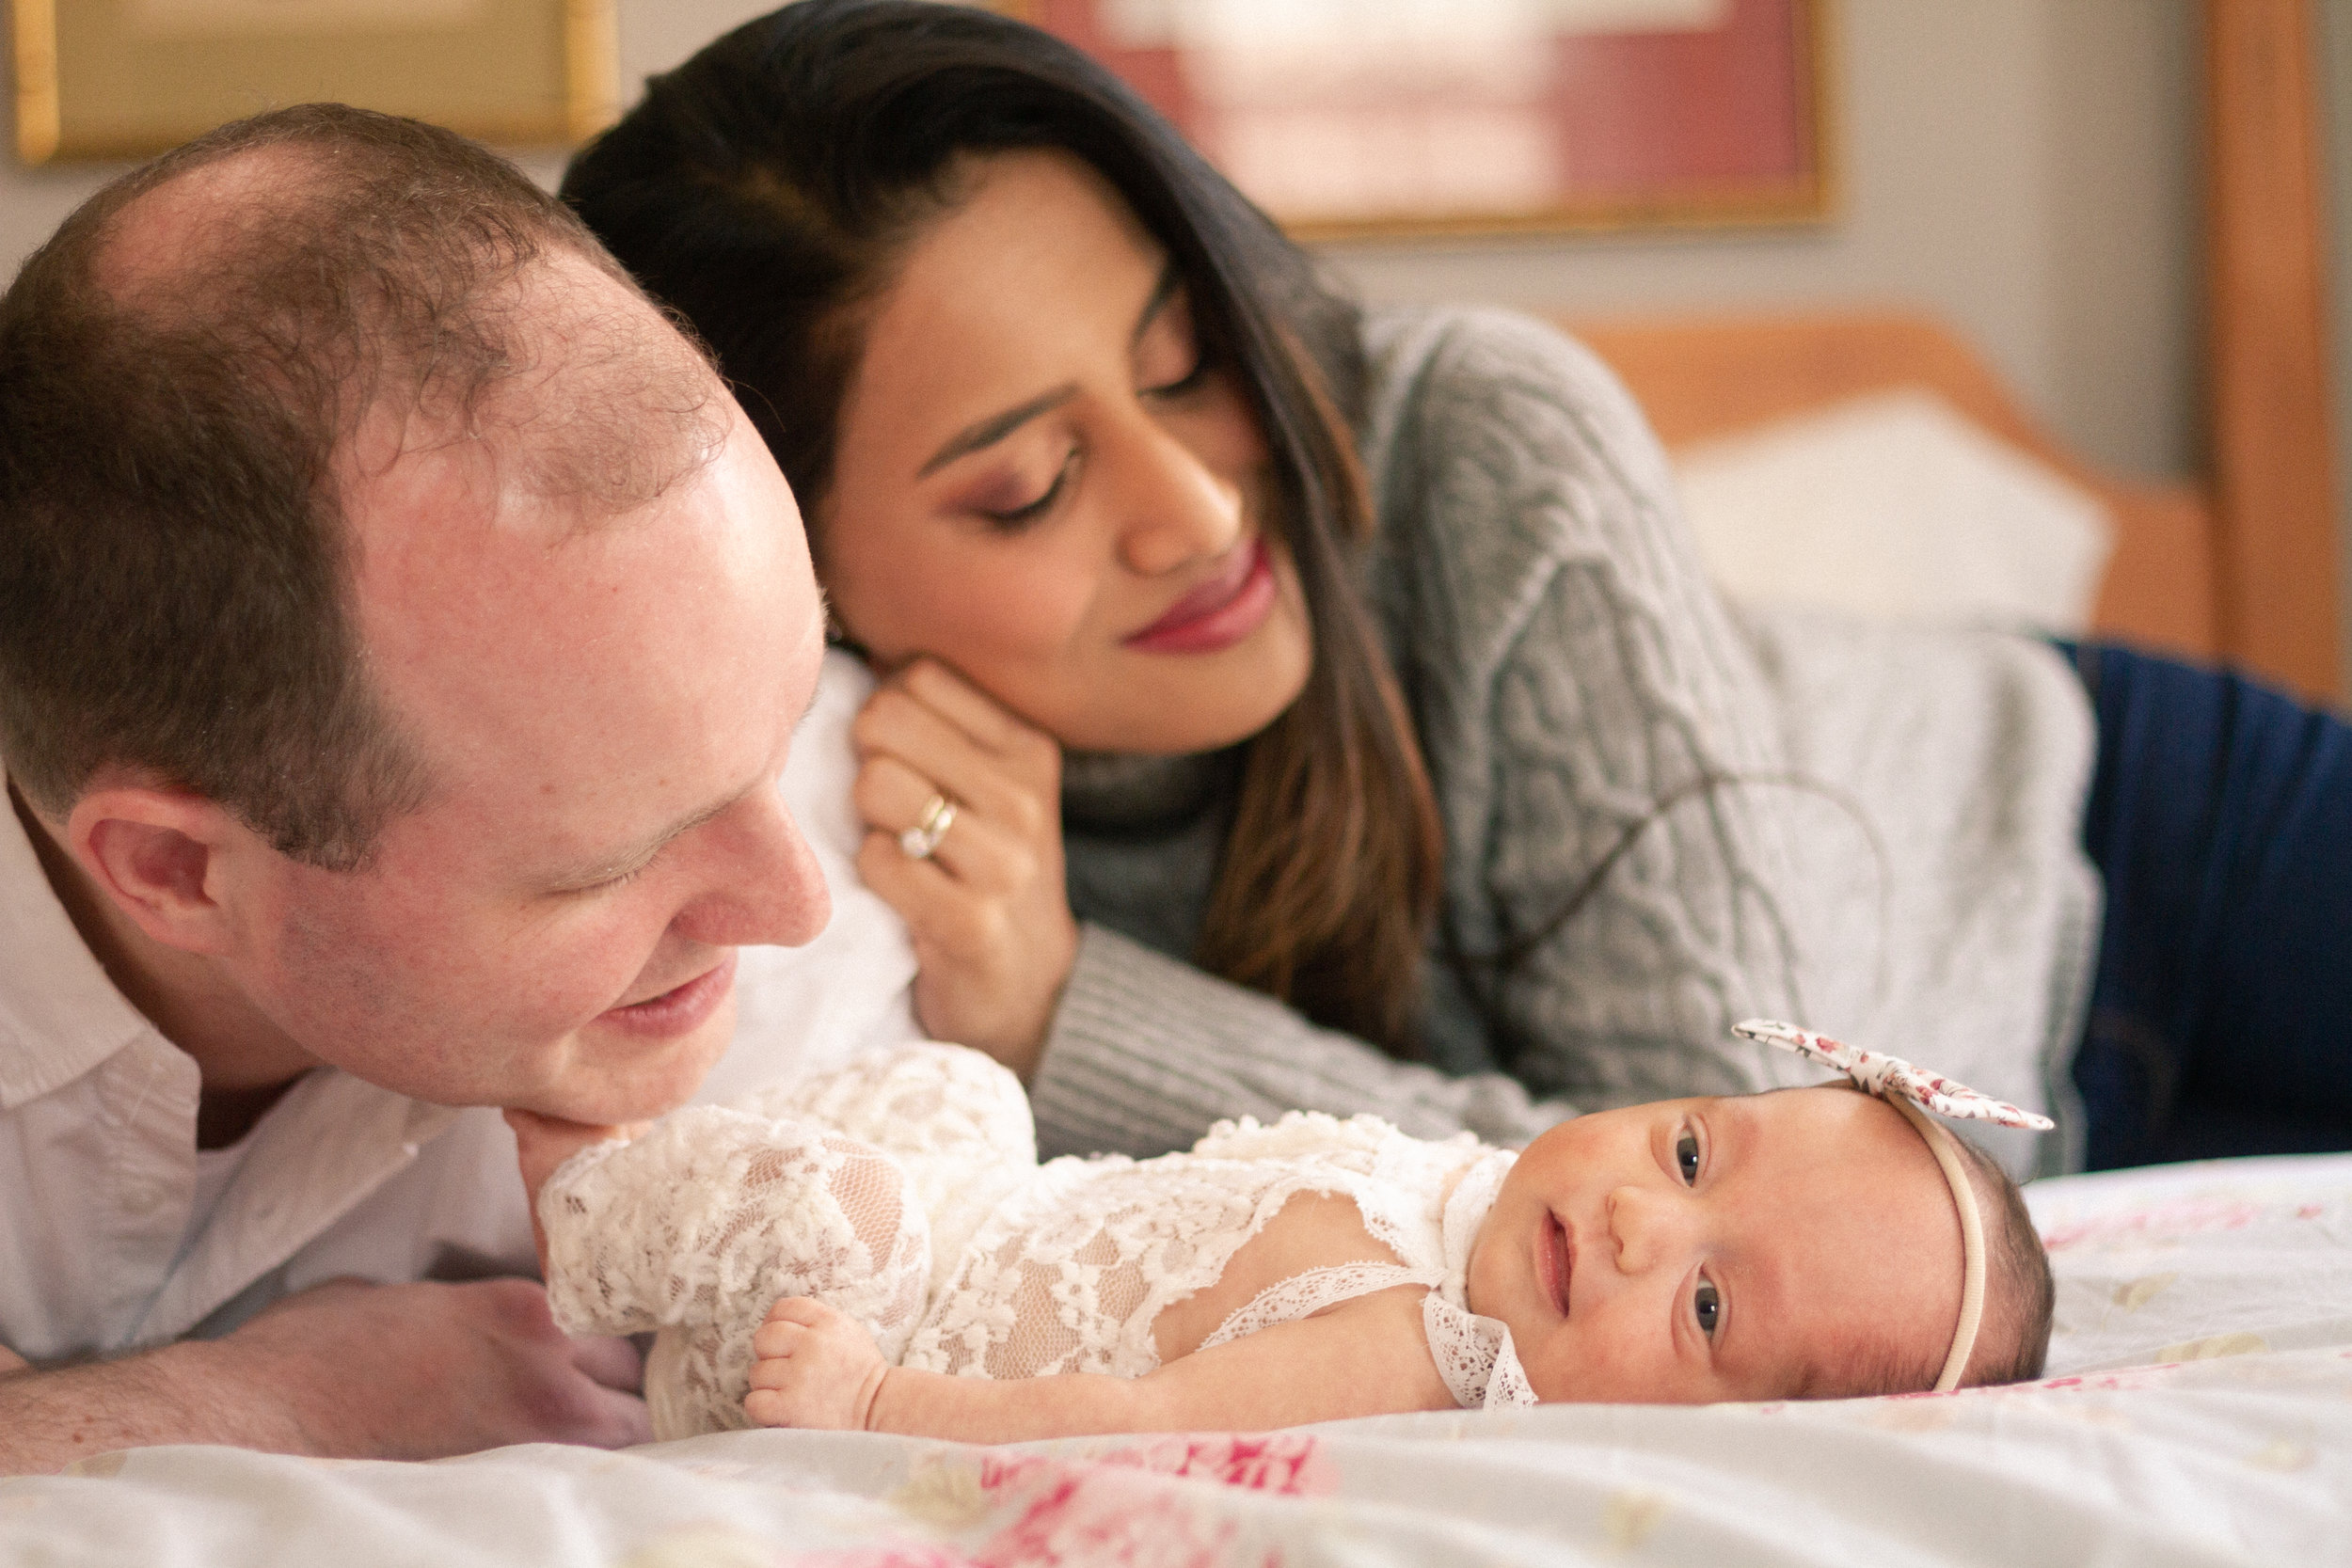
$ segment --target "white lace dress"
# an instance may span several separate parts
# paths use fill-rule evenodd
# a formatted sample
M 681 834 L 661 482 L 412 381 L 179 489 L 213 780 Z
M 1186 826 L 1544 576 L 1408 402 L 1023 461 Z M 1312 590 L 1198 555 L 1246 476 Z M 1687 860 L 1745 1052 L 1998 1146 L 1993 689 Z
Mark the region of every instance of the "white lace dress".
M 1466 1310 L 1462 1282 L 1470 1244 L 1515 1155 L 1459 1137 L 1437 1144 L 1409 1138 L 1377 1118 L 1293 1113 L 1273 1125 L 1222 1123 L 1190 1151 L 1138 1163 L 1117 1156 L 1037 1163 L 1028 1104 L 1013 1076 L 979 1053 L 928 1043 L 867 1056 L 832 1072 L 722 1105 L 677 1111 L 633 1143 L 597 1145 L 569 1159 L 543 1188 L 538 1207 L 548 1239 L 549 1294 L 557 1321 L 570 1333 L 659 1331 L 645 1386 L 658 1438 L 743 1426 L 753 1334 L 778 1298 L 817 1295 L 866 1323 L 887 1357 L 908 1368 L 1002 1379 L 1086 1371 L 1137 1377 L 1161 1365 L 1153 1330 L 1162 1311 L 1216 1283 L 1233 1256 L 1295 1196 L 1323 1193 L 1353 1200 L 1378 1255 L 1299 1273 L 1262 1291 L 1200 1342 L 1202 1349 L 1379 1289 L 1427 1286 L 1423 1315 L 1435 1362 L 1460 1403 L 1472 1406 L 1534 1402 L 1503 1325 Z

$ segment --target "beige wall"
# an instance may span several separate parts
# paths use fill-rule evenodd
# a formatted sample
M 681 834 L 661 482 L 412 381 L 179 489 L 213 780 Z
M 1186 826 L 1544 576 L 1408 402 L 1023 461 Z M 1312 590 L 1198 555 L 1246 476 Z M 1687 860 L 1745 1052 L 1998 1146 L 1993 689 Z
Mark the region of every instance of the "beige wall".
M 2037 413 L 2090 456 L 2124 470 L 2169 474 L 2195 466 L 2190 0 L 1833 0 L 1845 199 L 1838 219 L 1819 230 L 1638 239 L 1588 239 L 1446 247 L 1343 247 L 1331 259 L 1375 300 L 1463 298 L 1598 314 L 1868 300 L 1924 304 L 1952 322 L 1994 358 Z M 631 84 L 763 6 L 756 0 L 619 0 L 625 75 Z M 8 269 L 108 172 L 86 168 L 25 170 L 0 160 L 0 269 Z M 561 157 L 541 152 L 525 161 L 551 180 Z
M 1566 242 L 1455 251 L 1385 249 L 1343 253 L 1336 259 L 1376 298 L 1468 297 L 1593 313 L 1871 300 L 1922 304 L 1939 312 L 1991 356 L 2030 406 L 2080 449 L 2109 466 L 2156 474 L 2194 464 L 2191 126 L 2186 0 L 1973 0 L 1959 6 L 1902 0 L 1844 0 L 1835 6 L 1844 199 L 1838 219 L 1817 231 Z
M 2347 704 L 2352 704 L 2352 0 L 2325 0 L 2321 6 L 2324 100 L 2328 108 L 2323 126 L 2329 176 L 2327 194 L 2331 206 L 2332 286 L 2328 302 L 2335 328 L 2332 361 L 2338 495 L 2340 589 L 2338 606 Z

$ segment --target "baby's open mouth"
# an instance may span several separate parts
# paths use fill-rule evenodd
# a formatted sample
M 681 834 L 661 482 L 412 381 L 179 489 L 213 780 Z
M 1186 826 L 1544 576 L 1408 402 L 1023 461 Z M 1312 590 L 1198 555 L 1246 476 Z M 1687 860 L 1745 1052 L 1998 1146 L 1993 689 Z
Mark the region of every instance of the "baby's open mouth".
M 1574 1263 L 1574 1250 L 1572 1239 L 1562 1222 L 1555 1216 L 1548 1216 L 1546 1224 L 1545 1251 L 1547 1255 L 1546 1286 L 1552 1295 L 1555 1307 L 1564 1318 L 1569 1314 L 1569 1288 Z

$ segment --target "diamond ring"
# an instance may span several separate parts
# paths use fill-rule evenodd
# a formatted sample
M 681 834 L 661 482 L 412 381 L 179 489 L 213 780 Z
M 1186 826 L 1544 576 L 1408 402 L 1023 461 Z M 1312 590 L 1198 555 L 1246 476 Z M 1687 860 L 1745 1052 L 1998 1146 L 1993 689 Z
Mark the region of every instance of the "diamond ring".
M 902 852 L 910 859 L 924 860 L 931 856 L 954 822 L 958 809 L 954 801 L 943 794 L 935 792 L 928 800 L 918 824 L 904 831 L 898 836 L 898 843 Z

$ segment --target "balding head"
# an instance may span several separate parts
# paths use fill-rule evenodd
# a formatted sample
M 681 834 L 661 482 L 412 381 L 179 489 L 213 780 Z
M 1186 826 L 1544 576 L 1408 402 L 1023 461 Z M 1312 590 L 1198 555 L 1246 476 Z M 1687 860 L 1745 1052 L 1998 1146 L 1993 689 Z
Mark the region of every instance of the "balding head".
M 213 1084 L 278 1084 L 323 1062 L 424 1100 L 528 1107 L 594 1122 L 648 1117 L 685 1098 L 728 1041 L 734 947 L 806 941 L 825 920 L 826 891 L 775 787 L 822 657 L 821 612 L 794 500 L 767 451 L 704 359 L 551 199 L 490 154 L 443 132 L 355 111 L 319 107 L 246 121 L 137 172 L 74 215 L 0 303 L 0 741 L 11 772 L 152 993 L 218 1023 L 207 1040 L 176 1033 Z
M 60 813 L 103 770 L 129 769 L 219 801 L 287 854 L 330 867 L 360 863 L 385 820 L 424 799 L 429 772 L 381 709 L 349 610 L 356 560 L 344 515 L 352 490 L 420 447 L 469 443 L 516 494 L 568 501 L 567 513 L 589 521 L 639 509 L 707 462 L 724 436 L 727 401 L 699 352 L 669 326 L 560 205 L 486 150 L 432 127 L 334 106 L 305 106 L 228 127 L 126 176 L 69 219 L 0 303 L 0 752 L 38 807 Z

